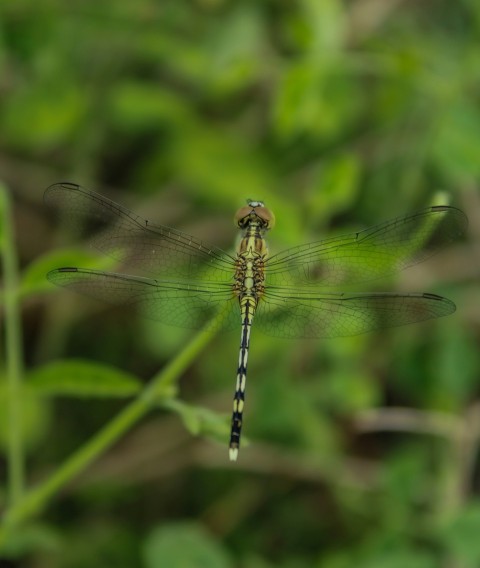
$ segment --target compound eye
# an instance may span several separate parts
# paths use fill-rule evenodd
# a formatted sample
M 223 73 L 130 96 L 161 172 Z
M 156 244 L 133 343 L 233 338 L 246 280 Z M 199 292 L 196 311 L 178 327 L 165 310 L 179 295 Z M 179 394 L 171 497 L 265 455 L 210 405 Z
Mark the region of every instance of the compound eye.
M 242 227 L 244 226 L 253 209 L 251 206 L 244 206 L 237 211 L 234 217 L 234 221 L 237 226 Z
M 263 206 L 255 208 L 255 212 L 258 217 L 264 221 L 266 228 L 271 229 L 275 226 L 275 216 L 271 210 Z

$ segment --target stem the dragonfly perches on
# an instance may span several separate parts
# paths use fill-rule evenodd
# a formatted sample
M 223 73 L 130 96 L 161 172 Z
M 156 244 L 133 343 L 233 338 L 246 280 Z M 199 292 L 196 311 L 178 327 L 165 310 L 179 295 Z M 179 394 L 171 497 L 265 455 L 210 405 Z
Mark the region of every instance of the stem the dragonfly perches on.
M 187 368 L 198 356 L 219 330 L 225 314 L 224 306 L 205 327 L 197 333 L 179 354 L 171 360 L 169 364 L 153 377 L 135 399 L 131 402 L 86 443 L 63 463 L 50 477 L 29 491 L 5 511 L 0 528 L 0 547 L 4 541 L 9 530 L 25 520 L 39 513 L 54 495 L 104 453 L 138 422 L 147 413 L 154 408 L 161 406 L 171 409 L 174 405 L 170 404 L 174 397 L 176 383 Z

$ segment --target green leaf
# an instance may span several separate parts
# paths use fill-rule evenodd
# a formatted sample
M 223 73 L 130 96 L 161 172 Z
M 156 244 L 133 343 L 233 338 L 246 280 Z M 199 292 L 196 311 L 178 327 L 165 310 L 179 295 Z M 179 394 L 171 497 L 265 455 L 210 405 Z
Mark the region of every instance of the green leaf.
M 301 2 L 304 12 L 305 24 L 309 31 L 308 38 L 308 47 L 312 51 L 323 55 L 327 51 L 339 50 L 342 46 L 345 40 L 347 28 L 346 23 L 346 12 L 344 7 L 339 0 L 323 0 L 321 3 L 316 0 L 304 0 Z
M 2 558 L 16 559 L 20 564 L 22 559 L 28 554 L 33 554 L 39 550 L 46 551 L 58 551 L 61 542 L 61 538 L 59 533 L 53 525 L 49 525 L 45 523 L 28 523 L 23 526 L 21 531 L 13 531 L 8 541 L 2 548 Z
M 207 65 L 205 71 L 204 83 L 212 94 L 216 96 L 224 96 L 244 89 L 251 84 L 261 75 L 264 62 L 261 58 L 256 57 L 256 53 L 262 49 L 263 32 L 262 28 L 261 13 L 256 4 L 238 3 L 230 13 L 225 14 L 224 24 L 215 29 L 207 45 Z
M 3 134 L 9 138 L 11 144 L 18 148 L 27 149 L 50 148 L 62 142 L 72 134 L 82 121 L 86 110 L 86 100 L 78 88 L 72 84 L 67 84 L 66 80 L 55 85 L 46 80 L 41 83 L 34 83 L 26 84 L 7 100 L 2 115 L 2 124 Z M 52 87 L 55 87 L 55 96 L 52 96 Z
M 205 408 L 189 405 L 178 400 L 171 399 L 162 404 L 162 408 L 167 408 L 177 413 L 181 418 L 187 430 L 195 436 L 204 435 L 217 439 L 218 441 L 225 442 L 229 432 L 229 427 L 228 422 L 225 417 Z
M 57 395 L 77 397 L 127 397 L 136 394 L 141 388 L 141 382 L 134 376 L 111 366 L 77 359 L 56 361 L 34 370 L 27 375 L 28 387 L 32 389 L 37 393 L 44 395 Z
M 360 186 L 360 170 L 361 166 L 359 158 L 354 153 L 346 153 L 337 156 L 328 161 L 325 165 L 314 178 L 310 186 L 310 196 L 307 204 L 310 217 L 318 222 L 323 219 L 329 219 L 333 215 L 346 210 L 351 207 Z
M 110 112 L 114 121 L 129 132 L 135 131 L 150 130 L 154 124 L 157 128 L 162 123 L 174 125 L 180 125 L 191 120 L 190 110 L 179 95 L 161 88 L 157 85 L 137 82 L 126 82 L 117 87 L 111 94 Z
M 433 142 L 433 154 L 436 159 L 437 167 L 443 171 L 447 179 L 450 178 L 457 183 L 461 183 L 473 178 L 478 178 L 480 174 L 480 113 L 477 105 L 467 101 L 461 101 L 448 107 L 441 115 L 440 123 Z
M 114 261 L 107 257 L 101 257 L 80 249 L 71 248 L 48 253 L 38 258 L 29 265 L 23 273 L 20 290 L 21 296 L 27 296 L 43 292 L 53 292 L 57 288 L 48 281 L 46 275 L 51 270 L 62 267 L 86 267 L 94 269 L 107 270 L 114 266 Z
M 364 563 L 357 564 L 358 568 L 436 568 L 438 565 L 436 560 L 432 554 L 419 550 L 405 548 L 405 550 L 393 550 L 389 552 L 385 552 L 373 559 Z
M 188 568 L 192 567 L 199 568 L 231 568 L 233 564 L 224 548 L 200 527 L 192 523 L 178 523 L 178 524 L 155 528 L 146 539 L 143 546 L 143 552 L 144 564 L 146 568 Z
M 219 194 L 224 198 L 229 195 L 238 202 L 238 187 L 243 188 L 247 196 L 258 198 L 265 195 L 265 189 L 272 186 L 271 179 L 264 160 L 252 144 L 247 144 L 226 129 L 211 127 L 199 123 L 184 129 L 178 138 L 170 156 L 179 179 L 183 183 L 195 185 L 197 194 L 201 192 L 218 200 Z M 185 163 L 189 163 L 189 167 L 185 169 Z
M 21 396 L 22 403 L 21 420 L 21 426 L 23 441 L 26 448 L 31 449 L 35 448 L 43 439 L 50 426 L 52 416 L 49 401 L 39 400 L 37 396 L 30 392 L 25 392 L 26 389 L 22 389 Z M 4 376 L 0 376 L 0 448 L 7 448 L 10 441 L 9 405 L 8 390 Z
M 337 137 L 347 126 L 351 127 L 354 118 L 358 111 L 362 96 L 352 79 L 350 72 L 341 60 L 321 60 L 313 59 L 304 59 L 289 65 L 283 71 L 272 108 L 274 128 L 280 141 L 284 142 L 290 139 L 306 136 L 314 140 L 326 141 Z
M 480 503 L 478 501 L 468 504 L 445 528 L 443 538 L 443 544 L 452 555 L 466 568 L 477 568 L 480 564 L 480 540 L 478 535 L 480 534 Z

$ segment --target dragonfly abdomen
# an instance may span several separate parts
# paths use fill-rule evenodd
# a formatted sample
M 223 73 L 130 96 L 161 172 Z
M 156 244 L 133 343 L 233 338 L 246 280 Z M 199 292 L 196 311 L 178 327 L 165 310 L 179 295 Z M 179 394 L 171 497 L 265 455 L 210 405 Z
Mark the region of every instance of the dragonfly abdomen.
M 229 456 L 231 461 L 236 461 L 240 444 L 241 431 L 242 427 L 245 396 L 246 379 L 251 327 L 255 311 L 258 303 L 254 297 L 247 295 L 240 300 L 240 304 L 242 316 L 242 326 L 236 386 L 233 403 L 233 410 L 231 426 L 231 432 L 229 448 Z

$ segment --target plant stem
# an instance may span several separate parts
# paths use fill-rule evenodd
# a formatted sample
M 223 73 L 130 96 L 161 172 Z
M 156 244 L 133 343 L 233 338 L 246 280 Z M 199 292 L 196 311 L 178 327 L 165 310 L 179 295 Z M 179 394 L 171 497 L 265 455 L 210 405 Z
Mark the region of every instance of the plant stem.
M 52 476 L 39 486 L 31 490 L 22 501 L 6 512 L 4 519 L 4 529 L 8 529 L 41 511 L 52 497 L 68 482 L 85 469 L 104 452 L 110 447 L 142 417 L 153 407 L 164 401 L 173 399 L 174 393 L 174 383 L 198 354 L 214 336 L 226 312 L 220 312 L 212 323 L 196 335 L 186 347 L 159 373 L 153 378 L 136 399 L 129 404 L 88 442 L 70 457 Z M 0 544 L 4 544 L 5 536 L 5 530 L 0 532 Z
M 8 485 L 7 489 L 9 505 L 13 506 L 21 500 L 24 488 L 24 456 L 22 440 L 22 414 L 21 393 L 23 370 L 23 356 L 21 322 L 19 299 L 18 259 L 16 254 L 11 202 L 8 190 L 4 185 L 0 183 L 0 218 L 4 228 L 1 232 L 0 249 L 4 278 L 5 339 L 6 367 L 8 394 Z

